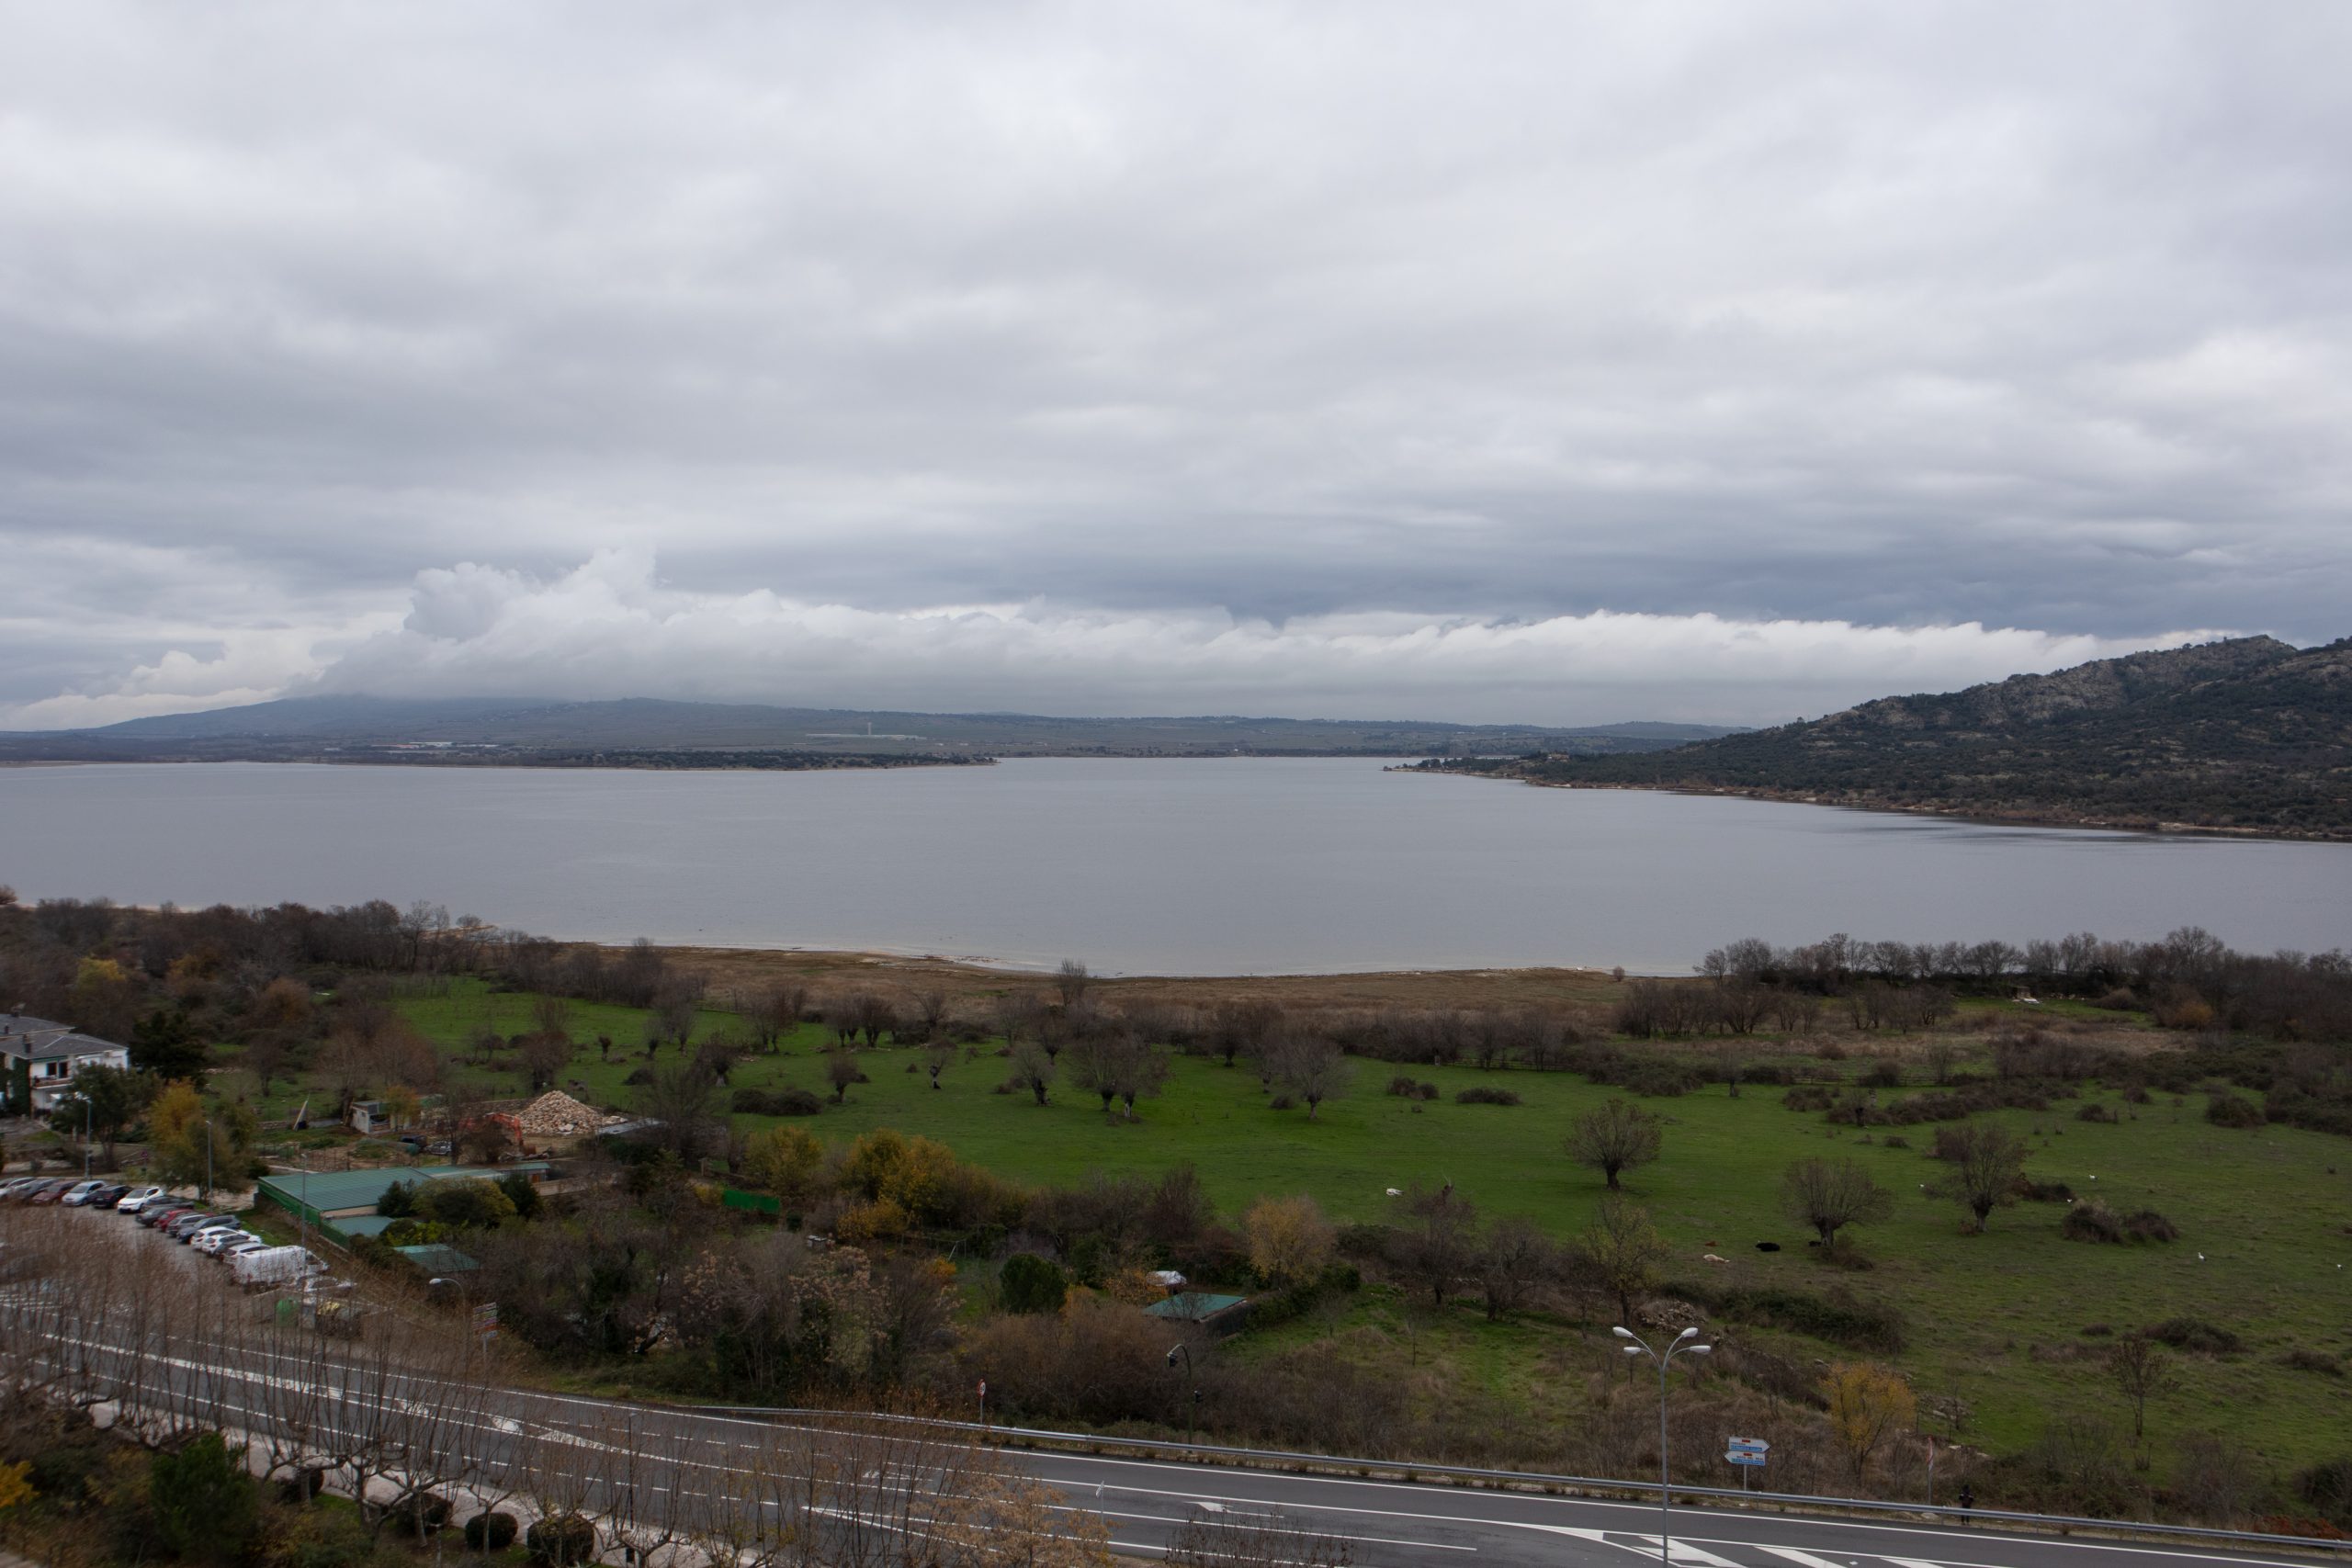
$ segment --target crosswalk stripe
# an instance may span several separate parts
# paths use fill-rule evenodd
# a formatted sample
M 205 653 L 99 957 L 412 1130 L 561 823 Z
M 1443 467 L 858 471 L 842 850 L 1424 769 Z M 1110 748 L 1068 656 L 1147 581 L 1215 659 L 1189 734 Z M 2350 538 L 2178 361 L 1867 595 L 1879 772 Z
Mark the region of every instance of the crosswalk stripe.
M 1677 1538 L 1669 1540 L 1669 1562 L 1694 1564 L 1701 1568 L 1741 1568 L 1740 1564 Z M 1636 1536 L 1653 1549 L 1657 1545 L 1657 1538 L 1653 1536 Z
M 1946 1568 L 1946 1565 L 1928 1561 L 1893 1557 L 1886 1557 L 1882 1560 L 1896 1568 Z
M 1758 1543 L 1761 1550 L 1772 1553 L 1798 1565 L 1802 1568 L 1846 1568 L 1843 1564 L 1792 1548 Z

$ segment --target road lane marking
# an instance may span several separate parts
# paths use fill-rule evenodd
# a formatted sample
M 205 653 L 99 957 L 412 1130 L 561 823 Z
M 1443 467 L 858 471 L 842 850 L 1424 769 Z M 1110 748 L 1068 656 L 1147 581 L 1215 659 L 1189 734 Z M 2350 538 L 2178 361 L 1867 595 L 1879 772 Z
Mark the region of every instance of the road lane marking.
M 1770 1552 L 1803 1568 L 1851 1568 L 1851 1564 L 1840 1564 L 1795 1548 L 1760 1543 L 1756 1543 L 1760 1550 Z

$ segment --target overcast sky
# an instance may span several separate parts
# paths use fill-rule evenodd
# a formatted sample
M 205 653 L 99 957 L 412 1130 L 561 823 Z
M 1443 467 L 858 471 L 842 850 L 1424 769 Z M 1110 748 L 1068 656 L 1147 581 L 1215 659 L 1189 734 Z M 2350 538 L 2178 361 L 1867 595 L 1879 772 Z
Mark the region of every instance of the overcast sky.
M 312 691 L 693 696 L 826 705 L 1588 721 L 1643 716 L 1763 722 L 2228 631 L 2312 643 L 2351 634 L 2352 6 L 2339 4 L 1334 5 L 120 5 L 0 6 L 0 726 L 60 727 Z

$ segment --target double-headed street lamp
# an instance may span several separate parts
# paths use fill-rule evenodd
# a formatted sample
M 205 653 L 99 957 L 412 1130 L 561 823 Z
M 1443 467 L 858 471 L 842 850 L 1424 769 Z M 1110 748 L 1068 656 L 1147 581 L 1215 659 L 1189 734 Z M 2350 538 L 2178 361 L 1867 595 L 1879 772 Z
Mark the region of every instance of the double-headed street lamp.
M 1668 1468 L 1667 1405 L 1668 1374 L 1671 1360 L 1679 1355 L 1704 1355 L 1713 1348 L 1709 1344 L 1687 1344 L 1698 1332 L 1695 1326 L 1686 1327 L 1661 1349 L 1651 1346 L 1622 1325 L 1611 1330 L 1616 1336 L 1632 1342 L 1622 1348 L 1626 1355 L 1647 1355 L 1657 1363 L 1659 1374 L 1659 1456 L 1661 1499 L 1660 1562 L 1664 1568 L 1669 1568 L 1670 1487 Z

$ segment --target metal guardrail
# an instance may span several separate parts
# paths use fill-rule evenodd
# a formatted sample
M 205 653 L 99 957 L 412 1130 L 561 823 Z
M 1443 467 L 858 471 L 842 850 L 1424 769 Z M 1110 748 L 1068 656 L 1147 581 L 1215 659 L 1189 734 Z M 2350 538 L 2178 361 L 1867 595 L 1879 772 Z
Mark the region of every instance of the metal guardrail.
M 891 1421 L 968 1433 L 1021 1446 L 1076 1447 L 1092 1450 L 1125 1450 L 1266 1468 L 1337 1471 L 1536 1487 L 1550 1490 L 1656 1496 L 1657 1485 L 1638 1481 L 1280 1450 L 1023 1427 L 913 1416 L 804 1408 L 699 1404 L 683 1407 L 693 1412 L 822 1421 Z M 1798 1494 L 1789 1494 L 1675 1483 L 1671 1489 L 1676 1497 L 1798 1506 L 1815 1509 L 1928 1517 L 1938 1523 L 1998 1522 L 2039 1528 L 2061 1533 L 2086 1529 L 2293 1547 L 2352 1554 L 2352 1540 L 2192 1526 Z

